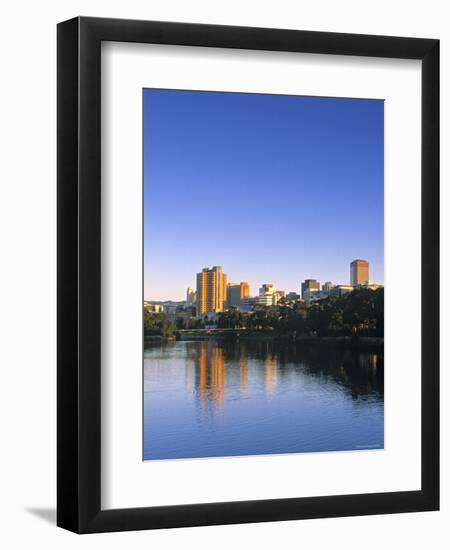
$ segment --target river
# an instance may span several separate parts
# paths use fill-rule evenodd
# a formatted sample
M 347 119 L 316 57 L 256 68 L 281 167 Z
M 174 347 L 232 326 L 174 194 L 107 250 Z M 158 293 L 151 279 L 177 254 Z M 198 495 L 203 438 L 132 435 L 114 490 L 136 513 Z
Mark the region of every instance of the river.
M 312 452 L 382 449 L 384 445 L 384 369 L 382 352 L 359 351 L 316 345 L 271 341 L 217 340 L 180 341 L 163 344 L 153 344 L 144 348 L 144 460 Z

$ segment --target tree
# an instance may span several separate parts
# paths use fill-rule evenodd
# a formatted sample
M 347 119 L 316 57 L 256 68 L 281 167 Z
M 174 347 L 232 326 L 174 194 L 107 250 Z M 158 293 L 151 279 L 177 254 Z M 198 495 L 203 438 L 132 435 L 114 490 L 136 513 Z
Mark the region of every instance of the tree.
M 143 322 L 144 328 L 144 335 L 159 335 L 165 337 L 172 337 L 174 333 L 176 327 L 174 322 L 167 319 L 166 315 L 162 313 L 155 314 L 145 309 L 144 310 Z
M 218 328 L 243 328 L 243 320 L 244 318 L 241 312 L 236 308 L 229 308 L 229 309 L 219 314 L 217 324 Z
M 217 315 L 217 327 L 233 329 L 245 327 L 249 329 L 260 330 L 271 329 L 281 334 L 293 333 L 302 334 L 315 334 L 319 336 L 369 336 L 384 337 L 384 289 L 380 288 L 376 290 L 361 288 L 337 297 L 330 297 L 309 303 L 299 302 L 291 303 L 282 300 L 275 306 L 258 306 L 252 313 L 242 313 L 238 308 L 231 308 Z M 175 324 L 168 321 L 163 314 L 152 315 L 144 310 L 144 330 L 158 333 L 171 335 L 175 329 Z M 208 322 L 207 316 L 203 319 L 190 320 L 187 326 L 194 328 L 203 328 Z M 177 319 L 177 329 L 186 326 L 182 319 Z

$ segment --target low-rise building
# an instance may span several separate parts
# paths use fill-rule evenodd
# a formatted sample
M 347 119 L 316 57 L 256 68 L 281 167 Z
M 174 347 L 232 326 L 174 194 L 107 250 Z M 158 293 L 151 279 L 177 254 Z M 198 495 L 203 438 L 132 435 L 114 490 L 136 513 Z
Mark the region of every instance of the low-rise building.
M 144 301 L 144 309 L 152 314 L 164 313 L 164 308 L 163 304 L 158 303 L 154 303 L 146 301 Z
M 303 298 L 306 304 L 311 302 L 328 298 L 330 296 L 330 292 L 329 291 L 321 290 L 305 290 Z
M 372 290 L 376 290 L 380 288 L 383 288 L 383 285 L 376 283 L 375 283 L 371 281 L 368 281 L 363 285 L 360 287 Z
M 167 317 L 172 320 L 176 318 L 177 309 L 180 307 L 178 302 L 166 302 L 163 304 L 164 308 L 164 312 Z
M 329 293 L 331 297 L 340 297 L 354 290 L 354 287 L 351 285 L 335 285 L 330 291 Z
M 242 312 L 245 313 L 250 313 L 254 308 L 256 298 L 249 296 L 241 300 L 241 304 L 238 309 Z

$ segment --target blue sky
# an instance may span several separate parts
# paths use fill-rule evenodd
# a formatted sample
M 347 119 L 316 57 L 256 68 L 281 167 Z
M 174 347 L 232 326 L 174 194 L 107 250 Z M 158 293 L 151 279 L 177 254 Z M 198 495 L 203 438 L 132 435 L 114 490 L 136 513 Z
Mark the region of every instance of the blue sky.
M 144 297 L 151 300 L 184 299 L 187 286 L 195 287 L 195 275 L 204 267 L 221 264 L 230 282 L 249 281 L 252 295 L 257 294 L 262 283 L 271 282 L 279 289 L 299 292 L 301 282 L 306 278 L 315 278 L 322 282 L 348 283 L 350 275 L 349 263 L 357 257 L 369 261 L 371 281 L 384 283 L 384 104 L 382 100 L 341 99 L 211 92 L 198 92 L 146 89 L 144 95 Z

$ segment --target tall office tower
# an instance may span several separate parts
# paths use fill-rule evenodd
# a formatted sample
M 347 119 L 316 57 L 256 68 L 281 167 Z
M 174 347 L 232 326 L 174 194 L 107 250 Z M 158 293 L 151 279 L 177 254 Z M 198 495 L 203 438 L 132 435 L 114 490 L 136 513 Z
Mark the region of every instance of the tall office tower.
M 190 287 L 187 288 L 186 297 L 186 301 L 188 305 L 194 305 L 196 302 L 196 292 Z
M 333 287 L 333 283 L 330 281 L 326 281 L 322 286 L 322 291 L 330 291 Z
M 244 299 L 249 297 L 250 290 L 249 289 L 249 284 L 246 282 L 242 282 L 238 283 L 228 283 L 227 288 L 226 307 L 240 307 Z
M 306 291 L 314 292 L 316 291 L 320 291 L 320 284 L 317 280 L 311 279 L 307 279 L 301 284 L 301 288 L 302 298 L 303 298 Z
M 205 313 L 216 313 L 224 310 L 226 298 L 227 276 L 222 270 L 222 266 L 214 266 L 212 269 L 204 268 L 201 272 L 197 274 L 197 298 L 196 302 L 197 310 L 197 315 L 201 315 Z
M 241 300 L 249 297 L 250 295 L 250 287 L 248 282 L 241 282 L 240 284 L 241 296 Z
M 350 285 L 355 286 L 362 285 L 369 281 L 369 264 L 366 260 L 357 259 L 352 261 L 350 265 Z

